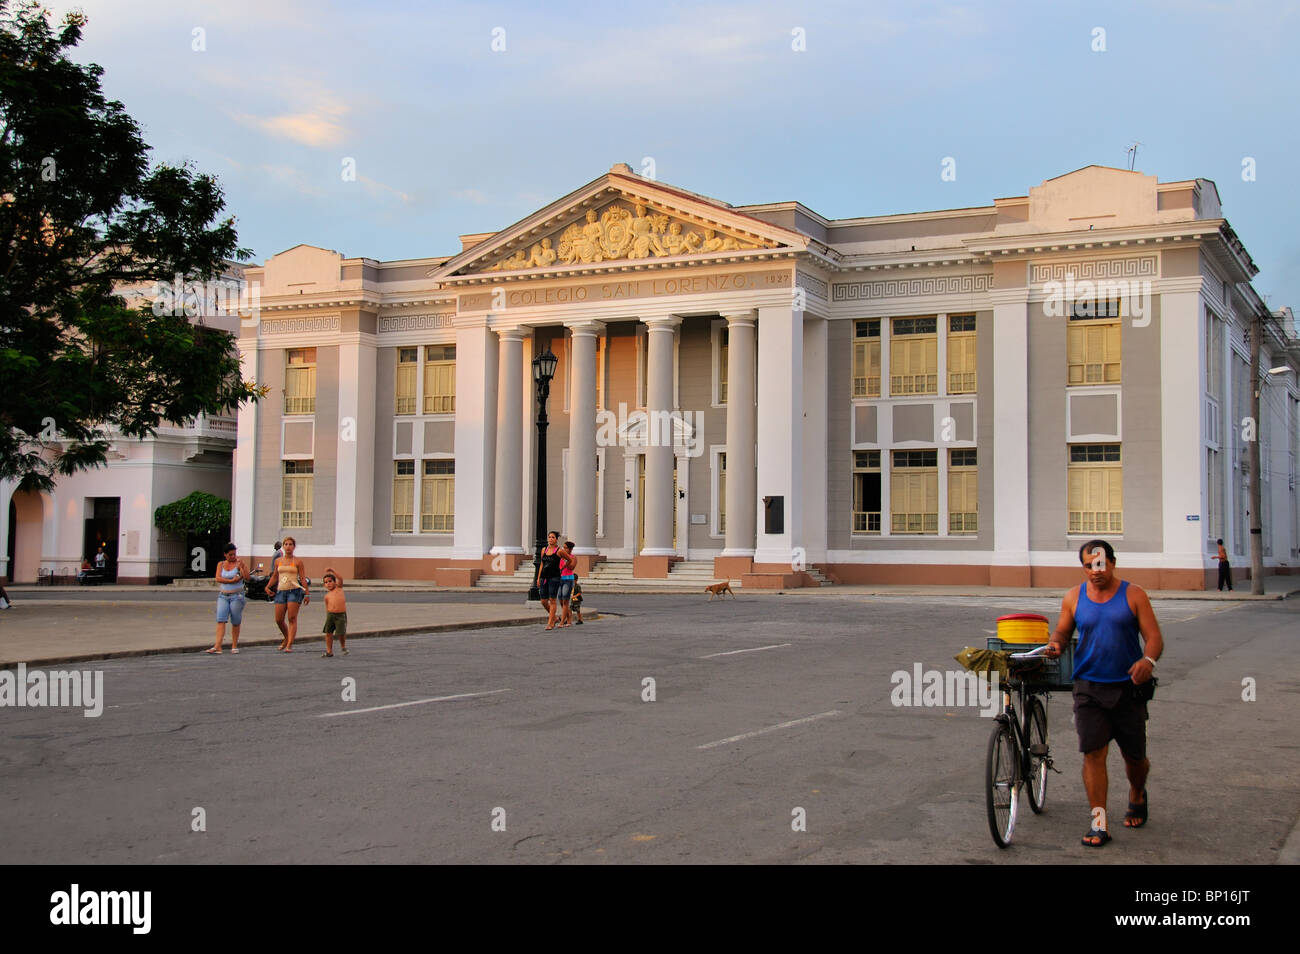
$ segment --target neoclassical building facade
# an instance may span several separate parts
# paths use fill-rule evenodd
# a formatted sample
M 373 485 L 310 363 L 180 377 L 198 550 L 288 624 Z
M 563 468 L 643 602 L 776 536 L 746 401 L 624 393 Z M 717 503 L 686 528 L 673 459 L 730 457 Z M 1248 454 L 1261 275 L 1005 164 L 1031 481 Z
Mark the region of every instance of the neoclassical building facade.
M 1215 539 L 1225 538 L 1236 569 L 1249 563 L 1243 407 L 1249 407 L 1248 327 L 1262 319 L 1265 378 L 1262 420 L 1266 565 L 1280 569 L 1296 563 L 1297 346 L 1293 318 L 1269 313 L 1250 283 L 1257 269 L 1222 214 L 1215 184 L 1203 179 L 1163 183 L 1142 173 L 1090 166 L 983 207 L 830 221 L 795 201 L 738 207 L 639 176 L 623 164 L 502 231 L 464 236 L 456 255 L 382 262 L 299 245 L 244 273 L 260 286 L 261 316 L 242 325 L 239 343 L 246 376 L 271 388 L 265 400 L 240 408 L 233 499 L 236 544 L 262 558 L 281 534 L 293 534 L 312 571 L 331 563 L 351 578 L 422 578 L 456 586 L 515 571 L 534 545 L 537 434 L 532 359 L 548 350 L 558 358 L 548 404 L 547 522 L 574 542 L 584 571 L 599 561 L 630 561 L 636 577 L 667 577 L 676 561 L 711 561 L 717 576 L 755 587 L 811 584 L 813 568 L 833 581 L 1063 585 L 1078 580 L 1076 548 L 1093 535 L 1112 539 L 1130 578 L 1154 587 L 1200 589 L 1213 579 Z

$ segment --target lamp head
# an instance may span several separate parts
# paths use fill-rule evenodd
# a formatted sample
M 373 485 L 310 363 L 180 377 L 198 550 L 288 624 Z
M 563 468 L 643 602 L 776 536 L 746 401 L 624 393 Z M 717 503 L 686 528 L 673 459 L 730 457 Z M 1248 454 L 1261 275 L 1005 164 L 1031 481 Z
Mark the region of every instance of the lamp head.
M 538 384 L 548 383 L 555 376 L 558 360 L 548 347 L 546 352 L 534 359 L 532 363 L 534 381 Z

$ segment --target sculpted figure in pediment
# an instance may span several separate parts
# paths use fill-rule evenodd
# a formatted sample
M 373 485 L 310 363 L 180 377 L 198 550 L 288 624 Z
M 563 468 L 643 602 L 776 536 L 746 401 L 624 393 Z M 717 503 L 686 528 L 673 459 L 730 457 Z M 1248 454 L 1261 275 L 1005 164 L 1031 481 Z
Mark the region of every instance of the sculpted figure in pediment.
M 556 261 L 557 253 L 552 247 L 552 242 L 550 238 L 543 238 L 540 244 L 535 244 L 530 251 L 529 264 L 534 267 L 546 267 L 552 265 Z

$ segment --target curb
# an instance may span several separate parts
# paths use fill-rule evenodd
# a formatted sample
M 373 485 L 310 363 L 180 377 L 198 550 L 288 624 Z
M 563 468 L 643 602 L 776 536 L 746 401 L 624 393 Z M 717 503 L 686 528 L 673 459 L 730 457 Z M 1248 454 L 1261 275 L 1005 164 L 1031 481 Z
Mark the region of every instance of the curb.
M 202 648 L 186 647 L 156 647 L 38 658 L 30 660 L 0 661 L 0 671 L 15 669 L 20 663 L 30 668 L 75 663 L 164 655 L 204 654 Z M 544 622 L 545 617 L 530 616 L 459 623 L 427 625 L 353 632 L 348 634 L 349 639 L 365 638 L 369 639 L 522 626 Z M 280 638 L 263 638 L 241 639 L 242 647 L 278 646 Z M 324 634 L 315 633 L 295 638 L 295 644 L 324 642 Z M 585 620 L 596 620 L 607 614 L 592 612 L 584 614 Z M 222 655 L 229 655 L 228 649 Z

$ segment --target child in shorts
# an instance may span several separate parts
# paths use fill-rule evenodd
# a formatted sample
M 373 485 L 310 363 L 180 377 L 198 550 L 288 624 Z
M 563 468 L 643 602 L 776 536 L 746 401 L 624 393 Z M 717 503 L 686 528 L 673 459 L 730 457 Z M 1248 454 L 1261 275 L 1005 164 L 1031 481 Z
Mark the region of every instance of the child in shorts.
M 323 578 L 323 583 L 326 590 L 325 601 L 326 615 L 323 630 L 327 650 L 322 654 L 322 658 L 333 658 L 332 642 L 333 636 L 337 635 L 343 656 L 349 654 L 346 645 L 347 617 L 346 608 L 346 598 L 342 590 L 343 582 L 341 576 L 331 568 L 326 568 Z
M 582 599 L 581 584 L 575 580 L 573 587 L 570 603 L 572 613 L 576 618 L 573 624 L 578 625 L 583 625 L 581 609 Z

